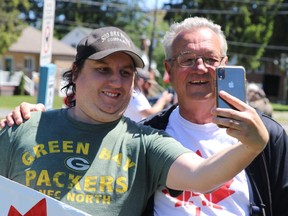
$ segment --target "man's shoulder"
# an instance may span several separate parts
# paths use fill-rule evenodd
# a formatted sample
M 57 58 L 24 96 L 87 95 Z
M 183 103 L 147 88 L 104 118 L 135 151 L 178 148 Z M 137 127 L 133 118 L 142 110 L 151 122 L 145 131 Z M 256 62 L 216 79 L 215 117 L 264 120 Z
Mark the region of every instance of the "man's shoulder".
M 140 122 L 141 124 L 148 125 L 154 128 L 158 129 L 165 130 L 169 120 L 170 115 L 174 109 L 179 105 L 177 104 L 175 104 L 170 107 L 159 112 L 155 114 L 148 117 Z
M 258 111 L 258 113 L 260 117 L 267 129 L 270 135 L 271 135 L 271 133 L 273 134 L 282 133 L 280 134 L 284 133 L 286 134 L 285 130 L 282 126 L 281 124 L 271 117 L 263 113 Z
M 56 122 L 64 120 L 63 119 L 63 118 L 65 111 L 64 111 L 61 109 L 54 109 L 56 110 L 40 111 L 32 112 L 31 114 L 31 118 L 24 122 L 29 124 L 33 124 L 34 126 L 41 123 L 41 124 L 45 124 L 51 121 L 56 123 L 57 124 Z
M 67 108 L 63 108 L 61 109 L 53 109 L 42 112 L 40 111 L 35 112 L 36 115 L 39 115 L 43 117 L 57 117 L 58 119 L 59 115 L 65 115 L 63 114 L 67 113 Z

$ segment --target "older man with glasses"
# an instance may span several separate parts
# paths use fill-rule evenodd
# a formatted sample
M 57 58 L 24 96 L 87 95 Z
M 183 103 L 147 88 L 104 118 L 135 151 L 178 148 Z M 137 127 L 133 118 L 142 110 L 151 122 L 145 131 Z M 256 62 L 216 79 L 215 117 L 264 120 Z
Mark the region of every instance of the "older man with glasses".
M 227 146 L 232 145 L 238 140 L 234 138 L 245 126 L 243 120 L 239 119 L 232 123 L 233 127 L 227 130 L 219 127 L 213 122 L 214 116 L 210 113 L 216 104 L 215 80 L 217 66 L 228 64 L 227 49 L 227 42 L 220 26 L 205 18 L 193 17 L 172 25 L 166 34 L 163 41 L 166 57 L 165 68 L 170 77 L 170 81 L 178 97 L 179 104 L 149 119 L 143 123 L 159 129 L 163 129 L 185 146 L 204 158 L 209 157 Z M 232 215 L 288 215 L 288 139 L 284 129 L 280 125 L 263 114 L 259 114 L 270 133 L 270 139 L 268 145 L 261 156 L 257 157 L 248 168 L 226 183 L 222 188 L 206 194 L 197 193 L 187 190 L 180 194 L 163 187 L 155 193 L 154 202 L 154 215 L 177 216 L 187 215 L 191 216 Z M 244 119 L 251 120 L 258 114 L 250 109 L 246 104 L 237 107 L 239 111 L 231 110 L 231 117 L 239 112 Z M 228 121 L 226 118 L 221 120 Z M 245 129 L 250 130 L 249 126 Z

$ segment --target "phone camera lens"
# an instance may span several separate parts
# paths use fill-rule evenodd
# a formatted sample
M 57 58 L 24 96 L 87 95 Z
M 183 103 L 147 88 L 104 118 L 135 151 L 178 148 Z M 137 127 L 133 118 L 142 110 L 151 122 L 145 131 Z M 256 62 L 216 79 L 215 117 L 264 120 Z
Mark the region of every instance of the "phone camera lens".
M 222 69 L 218 70 L 218 74 L 217 74 L 219 79 L 223 80 L 224 78 L 225 80 L 225 69 L 224 68 L 220 68 Z

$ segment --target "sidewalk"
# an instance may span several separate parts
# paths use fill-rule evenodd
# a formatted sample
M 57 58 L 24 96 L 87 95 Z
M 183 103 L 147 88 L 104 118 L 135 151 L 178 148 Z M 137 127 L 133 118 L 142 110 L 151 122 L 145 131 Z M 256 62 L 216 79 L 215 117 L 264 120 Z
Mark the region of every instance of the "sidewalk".
M 0 108 L 0 119 L 2 119 L 8 114 L 12 111 L 12 110 L 4 108 Z

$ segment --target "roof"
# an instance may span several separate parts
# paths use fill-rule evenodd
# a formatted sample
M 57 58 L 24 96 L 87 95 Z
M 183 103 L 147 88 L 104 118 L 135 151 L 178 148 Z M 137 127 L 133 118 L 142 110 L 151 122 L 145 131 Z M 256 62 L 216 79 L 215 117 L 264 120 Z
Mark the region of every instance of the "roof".
M 93 29 L 89 28 L 82 27 L 78 26 L 79 27 L 76 27 L 67 34 L 61 39 L 61 43 L 62 42 L 69 45 L 75 48 L 80 41 L 80 40 L 92 32 Z
M 72 30 L 64 36 L 61 40 L 62 41 L 64 41 L 70 37 L 74 34 L 77 34 L 75 33 L 85 36 L 91 33 L 94 30 L 91 28 L 87 28 L 79 26 L 74 28 L 72 29 L 74 30 Z
M 33 27 L 29 26 L 23 30 L 21 36 L 19 37 L 17 42 L 12 44 L 8 50 L 8 51 L 13 52 L 35 53 L 40 53 L 41 47 L 42 33 L 41 31 Z M 75 56 L 76 54 L 76 49 L 54 38 L 53 37 L 52 46 L 52 55 L 60 55 Z

